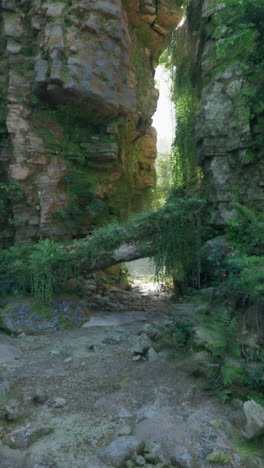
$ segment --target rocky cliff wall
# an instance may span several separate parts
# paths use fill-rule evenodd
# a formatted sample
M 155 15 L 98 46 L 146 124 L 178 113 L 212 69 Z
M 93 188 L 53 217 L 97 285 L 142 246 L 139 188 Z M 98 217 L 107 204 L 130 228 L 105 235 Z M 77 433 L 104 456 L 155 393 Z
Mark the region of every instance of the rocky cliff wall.
M 154 163 L 156 155 L 156 134 L 151 125 L 158 95 L 154 82 L 154 68 L 165 45 L 165 39 L 171 28 L 178 24 L 182 16 L 181 3 L 173 0 L 123 0 L 99 0 L 74 1 L 2 0 L 1 6 L 0 41 L 1 56 L 0 67 L 0 143 L 1 147 L 0 164 L 0 188 L 2 199 L 0 210 L 1 234 L 1 243 L 8 244 L 13 238 L 17 241 L 48 236 L 64 237 L 79 236 L 87 233 L 92 225 L 102 219 L 106 221 L 115 216 L 125 216 L 141 202 L 146 189 L 154 185 Z
M 229 37 L 232 26 L 227 23 L 226 26 L 220 23 L 217 17 L 219 2 L 204 1 L 202 16 L 204 24 L 204 45 L 202 53 L 201 67 L 203 83 L 197 126 L 197 138 L 200 160 L 203 167 L 205 176 L 209 182 L 210 201 L 214 204 L 212 215 L 212 222 L 219 224 L 225 223 L 234 213 L 233 201 L 252 206 L 256 205 L 264 207 L 264 179 L 263 142 L 258 141 L 258 134 L 263 130 L 257 125 L 261 112 L 257 107 L 253 97 L 248 99 L 246 95 L 247 90 L 252 90 L 260 84 L 252 81 L 252 77 L 255 72 L 254 64 L 250 69 L 246 62 L 247 50 L 241 50 L 240 55 L 234 60 L 227 54 L 221 61 L 217 61 L 217 48 L 222 41 Z M 250 47 L 250 43 L 244 47 Z
M 253 207 L 264 207 L 264 183 L 263 140 L 263 107 L 260 103 L 259 92 L 260 83 L 263 76 L 263 55 L 258 44 L 261 37 L 260 11 L 254 11 L 254 2 L 246 9 L 237 7 L 234 1 L 223 3 L 217 1 L 205 0 L 201 2 L 193 1 L 193 13 L 198 4 L 201 14 L 195 32 L 195 26 L 191 36 L 196 36 L 199 66 L 195 69 L 200 71 L 195 81 L 199 89 L 199 103 L 196 121 L 196 146 L 198 154 L 198 164 L 202 166 L 208 200 L 211 204 L 211 224 L 222 225 L 235 214 L 234 201 Z
M 187 19 L 184 25 L 177 31 L 175 45 L 175 59 L 179 72 L 176 89 L 176 99 L 186 91 L 186 82 L 183 78 L 188 63 L 188 74 L 190 81 L 186 100 L 189 111 L 184 114 L 189 124 L 189 131 L 184 137 L 177 150 L 185 159 L 180 165 L 190 189 L 193 182 L 192 177 L 195 173 L 201 183 L 210 207 L 210 222 L 215 225 L 223 226 L 235 214 L 234 201 L 250 206 L 264 207 L 264 170 L 263 151 L 264 143 L 260 133 L 263 133 L 263 105 L 258 97 L 263 69 L 263 54 L 258 44 L 261 38 L 261 4 L 258 12 L 253 8 L 257 3 L 252 2 L 247 12 L 244 6 L 237 7 L 236 2 L 230 1 L 222 2 L 218 0 L 192 0 L 189 5 Z M 193 134 L 189 133 L 192 127 Z M 200 171 L 196 170 L 199 165 Z

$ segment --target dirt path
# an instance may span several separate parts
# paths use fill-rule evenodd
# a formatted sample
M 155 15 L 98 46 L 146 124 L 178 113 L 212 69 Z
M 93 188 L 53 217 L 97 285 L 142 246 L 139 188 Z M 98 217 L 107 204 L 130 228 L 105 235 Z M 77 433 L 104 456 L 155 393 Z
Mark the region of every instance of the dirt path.
M 142 335 L 149 340 L 144 332 L 149 328 L 146 324 L 165 321 L 168 303 L 164 298 L 140 296 L 134 290 L 126 295 L 137 295 L 137 301 L 127 300 L 127 304 L 137 304 L 136 310 L 107 311 L 100 310 L 93 315 L 85 328 L 34 336 L 24 335 L 16 339 L 23 354 L 17 359 L 9 361 L 0 367 L 11 385 L 8 397 L 18 414 L 13 422 L 3 423 L 1 435 L 3 441 L 16 448 L 13 453 L 2 447 L 2 457 L 1 468 L 22 467 L 95 468 L 109 466 L 128 466 L 199 468 L 214 466 L 206 460 L 214 451 L 226 455 L 226 467 L 243 467 L 238 455 L 234 453 L 230 438 L 234 425 L 239 424 L 240 410 L 227 409 L 202 389 L 203 383 L 193 377 L 191 373 L 197 364 L 192 354 L 173 360 L 164 352 L 146 354 L 146 360 L 133 361 L 133 352 L 142 342 Z M 171 312 L 179 316 L 193 313 L 195 306 L 188 304 L 173 305 Z M 21 449 L 27 431 L 32 431 L 32 444 Z M 45 435 L 47 428 L 53 431 Z M 25 428 L 29 422 L 33 425 Z

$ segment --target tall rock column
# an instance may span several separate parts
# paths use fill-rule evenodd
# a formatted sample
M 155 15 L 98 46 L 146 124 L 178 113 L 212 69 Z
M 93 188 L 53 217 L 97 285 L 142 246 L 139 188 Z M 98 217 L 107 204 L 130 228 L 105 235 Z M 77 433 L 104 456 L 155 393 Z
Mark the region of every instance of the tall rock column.
M 261 133 L 263 129 L 263 106 L 258 98 L 260 88 L 259 84 L 262 75 L 260 62 L 263 68 L 263 55 L 258 47 L 261 40 L 261 5 L 257 11 L 244 12 L 236 2 L 221 2 L 217 0 L 191 0 L 188 9 L 187 22 L 178 30 L 176 41 L 184 37 L 178 54 L 179 66 L 183 68 L 185 63 L 191 58 L 189 73 L 192 93 L 196 100 L 195 108 L 194 143 L 192 150 L 196 155 L 192 163 L 201 168 L 198 178 L 203 174 L 202 180 L 211 211 L 210 222 L 215 225 L 221 227 L 235 214 L 235 202 L 264 208 L 264 171 L 263 148 L 264 143 Z M 239 21 L 243 31 L 248 31 L 246 46 L 241 47 L 243 36 L 238 41 Z M 178 79 L 179 86 L 177 91 L 180 96 L 184 83 Z M 190 160 L 186 153 L 187 171 Z M 182 155 L 185 150 L 182 146 L 179 150 Z M 190 112 L 189 123 L 194 119 Z
M 9 201 L 10 217 L 17 242 L 49 236 L 68 238 L 86 235 L 93 225 L 110 220 L 113 216 L 124 217 L 141 207 L 146 192 L 154 183 L 154 163 L 156 155 L 156 134 L 151 125 L 158 95 L 154 81 L 154 70 L 160 54 L 166 45 L 166 35 L 180 20 L 183 10 L 172 0 L 164 0 L 157 2 L 150 0 L 103 0 L 73 1 L 2 0 L 1 17 L 1 31 L 3 54 L 0 78 L 6 88 L 6 93 L 1 96 L 1 105 L 6 111 L 6 117 L 2 117 L 5 128 L 5 143 L 2 147 L 3 173 L 0 177 L 7 188 L 13 184 L 18 188 L 16 197 Z

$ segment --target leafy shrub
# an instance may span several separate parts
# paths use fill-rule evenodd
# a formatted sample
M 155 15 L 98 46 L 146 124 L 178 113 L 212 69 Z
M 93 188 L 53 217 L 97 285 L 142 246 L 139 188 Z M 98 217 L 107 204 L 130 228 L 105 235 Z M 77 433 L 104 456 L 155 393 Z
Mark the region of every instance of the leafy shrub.
M 206 369 L 206 375 L 211 387 L 216 390 L 223 401 L 229 396 L 229 388 L 232 384 L 240 382 L 244 379 L 244 370 L 240 367 L 240 360 L 239 332 L 236 318 L 231 316 L 226 310 L 222 313 L 216 315 L 206 316 L 200 325 L 197 329 L 198 343 L 204 347 L 211 355 L 211 359 Z M 222 391 L 227 389 L 227 393 Z
M 215 270 L 218 281 L 218 287 L 212 298 L 212 305 L 223 302 L 234 310 L 239 311 L 240 318 L 245 327 L 252 327 L 263 335 L 264 327 L 264 247 L 264 218 L 262 213 L 244 206 L 237 204 L 237 216 L 229 222 L 227 229 L 227 241 L 225 246 L 218 251 L 214 252 L 211 261 Z
M 168 277 L 179 278 L 183 283 L 200 288 L 200 258 L 201 228 L 200 217 L 204 204 L 201 200 L 194 198 L 187 199 L 178 197 L 172 195 L 168 200 L 165 207 L 168 211 L 167 215 L 160 219 L 160 226 L 154 233 L 153 237 L 155 248 L 153 257 L 156 269 L 156 278 L 160 278 Z
M 196 343 L 204 348 L 211 354 L 211 358 L 206 369 L 206 376 L 211 387 L 223 402 L 237 392 L 240 396 L 243 395 L 247 396 L 249 391 L 257 391 L 256 395 L 263 393 L 264 387 L 264 353 L 259 347 L 255 348 L 243 349 L 241 345 L 241 333 L 237 319 L 225 310 L 215 315 L 206 315 L 202 321 L 201 325 L 196 328 Z
M 242 256 L 236 258 L 230 259 L 229 264 L 229 279 L 228 284 L 232 291 L 238 295 L 244 294 L 248 299 L 252 301 L 257 300 L 264 300 L 264 257 L 248 256 Z
M 207 315 L 203 320 L 201 324 L 198 328 L 198 342 L 201 342 L 206 349 L 210 352 L 213 358 L 218 358 L 225 359 L 228 357 L 238 358 L 240 355 L 238 324 L 236 318 L 231 316 L 229 312 L 224 311 L 220 314 L 214 315 Z
M 1 182 L 0 185 L 0 241 L 1 245 L 5 247 L 10 245 L 14 229 L 14 223 L 11 206 L 12 205 L 12 201 L 17 200 L 22 196 L 22 191 L 18 184 L 13 182 Z
M 3 298 L 9 295 L 13 295 L 16 296 L 20 294 L 24 294 L 30 290 L 30 273 L 28 267 L 29 258 L 31 250 L 31 246 L 29 242 L 25 242 L 22 246 L 16 247 L 11 247 L 10 249 L 2 250 L 0 253 L 0 298 Z
M 228 237 L 240 252 L 250 256 L 260 255 L 264 255 L 264 216 L 262 212 L 255 212 L 247 207 L 236 203 L 237 213 L 237 217 L 229 222 L 227 232 Z
M 28 267 L 31 274 L 31 290 L 35 298 L 41 302 L 46 303 L 50 303 L 58 277 L 62 274 L 65 279 L 68 275 L 67 258 L 64 251 L 60 248 L 60 244 L 57 243 L 48 239 L 40 241 L 32 247 L 32 253 L 30 254 Z
M 179 351 L 180 350 L 187 349 L 191 346 L 193 339 L 195 331 L 193 325 L 190 321 L 174 319 L 170 323 L 163 326 L 159 328 L 160 332 L 160 339 L 163 344 L 167 347 L 173 350 Z
M 262 393 L 263 395 L 264 389 L 264 351 L 262 350 L 254 355 L 250 360 L 254 360 L 254 364 L 251 362 L 249 366 L 247 368 L 246 376 L 244 382 L 244 384 L 252 390 L 255 390 Z

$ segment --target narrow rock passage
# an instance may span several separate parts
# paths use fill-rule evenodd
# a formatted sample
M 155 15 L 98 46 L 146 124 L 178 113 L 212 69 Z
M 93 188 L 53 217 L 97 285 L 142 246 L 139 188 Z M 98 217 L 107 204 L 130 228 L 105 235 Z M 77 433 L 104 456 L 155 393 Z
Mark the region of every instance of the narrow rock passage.
M 195 313 L 196 305 L 188 304 L 169 304 L 168 299 L 162 296 L 138 294 L 137 289 L 122 294 L 125 311 L 112 311 L 98 310 L 83 328 L 40 335 L 22 335 L 15 340 L 22 352 L 21 356 L 0 364 L 0 373 L 9 383 L 10 387 L 5 400 L 0 403 L 0 438 L 0 464 L 0 468 L 19 467 L 97 468 L 126 466 L 202 468 L 212 466 L 206 459 L 213 452 L 228 454 L 228 467 L 242 467 L 239 457 L 234 453 L 229 436 L 241 417 L 240 410 L 225 409 L 217 400 L 204 391 L 201 382 L 193 377 L 193 371 L 200 365 L 192 354 L 172 359 L 166 352 L 153 350 L 154 344 L 151 340 L 156 329 L 152 324 L 166 321 L 168 312 L 181 317 Z M 7 408 L 8 416 L 1 414 L 1 408 Z M 136 355 L 143 358 L 135 361 Z M 6 443 L 14 450 L 8 450 Z

